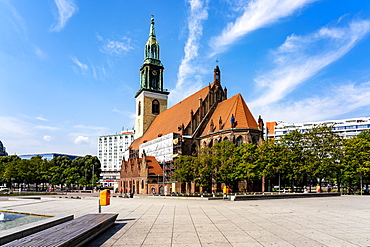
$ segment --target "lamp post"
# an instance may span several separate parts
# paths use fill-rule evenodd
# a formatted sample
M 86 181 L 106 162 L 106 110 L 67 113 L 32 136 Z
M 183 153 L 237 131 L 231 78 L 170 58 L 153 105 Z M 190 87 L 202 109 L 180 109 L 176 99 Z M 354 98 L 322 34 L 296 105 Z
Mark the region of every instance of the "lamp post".
M 278 183 L 279 189 L 279 195 L 280 193 L 280 170 L 279 173 L 279 185 Z
M 164 196 L 166 196 L 165 187 L 165 181 L 164 183 L 165 177 L 165 168 L 164 170 L 165 166 L 165 157 L 164 155 L 163 162 L 163 192 Z
M 92 165 L 92 187 L 94 187 L 94 165 Z

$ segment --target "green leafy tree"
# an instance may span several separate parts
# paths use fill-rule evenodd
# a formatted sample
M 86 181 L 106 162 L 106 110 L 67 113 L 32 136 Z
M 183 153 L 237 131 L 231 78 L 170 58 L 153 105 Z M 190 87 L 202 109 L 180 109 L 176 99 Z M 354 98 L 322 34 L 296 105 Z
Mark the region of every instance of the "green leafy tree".
M 198 185 L 202 187 L 211 187 L 212 183 L 212 179 L 217 179 L 217 170 L 214 162 L 213 161 L 213 155 L 211 149 L 211 148 L 206 147 L 208 148 L 201 148 L 199 151 L 198 158 L 196 159 L 195 172 L 195 177 L 194 182 Z
M 366 132 L 365 133 L 361 133 L 357 136 L 346 140 L 344 150 L 344 164 L 345 162 L 344 171 L 344 179 L 349 190 L 359 187 L 359 181 L 362 180 L 366 183 L 370 183 L 370 134 Z
M 81 177 L 84 176 L 88 182 L 89 184 L 93 183 L 92 186 L 95 186 L 97 181 L 99 180 L 94 178 L 96 177 L 99 178 L 101 171 L 101 164 L 99 160 L 96 156 L 87 155 L 82 158 L 78 160 L 80 166 L 79 168 Z
M 281 145 L 275 140 L 270 140 L 260 144 L 257 148 L 256 159 L 256 163 L 258 164 L 256 174 L 256 178 L 261 178 L 263 175 L 267 179 L 274 179 L 278 174 L 279 178 L 279 185 L 280 183 L 280 178 L 281 174 L 285 171 L 285 163 L 286 151 L 288 150 Z
M 67 157 L 65 156 L 59 156 L 54 158 L 50 161 L 51 167 L 51 183 L 54 185 L 60 185 L 63 190 L 64 183 L 65 185 L 67 181 L 66 173 L 62 172 L 67 169 L 72 166 L 71 165 L 72 161 Z
M 258 162 L 258 154 L 256 144 L 243 144 L 237 147 L 235 152 L 237 159 L 237 164 L 234 170 L 230 174 L 234 182 L 244 181 L 246 186 L 245 187 L 246 191 L 248 188 L 248 183 L 252 182 L 256 179 L 260 179 L 262 176 L 261 167 L 261 163 Z
M 71 187 L 69 188 L 73 188 L 76 183 L 78 183 L 79 177 L 79 171 L 77 167 L 73 167 L 72 166 L 65 168 L 63 171 L 63 176 L 65 179 L 66 186 L 67 185 Z
M 197 157 L 195 157 L 187 155 L 183 155 L 176 159 L 174 164 L 176 168 L 174 172 L 174 177 L 177 181 L 185 183 L 191 182 L 195 180 L 196 174 Z
M 279 153 L 281 157 L 280 161 L 282 165 L 279 170 L 282 172 L 284 177 L 290 181 L 291 187 L 294 190 L 295 185 L 302 182 L 305 176 L 307 169 L 306 165 L 305 152 L 304 154 L 305 148 L 303 134 L 299 130 L 295 130 L 284 135 L 278 142 L 280 146 L 280 151 Z
M 45 158 L 41 158 L 43 157 L 39 155 L 34 157 L 30 158 L 28 173 L 27 175 L 29 183 L 35 183 L 36 185 L 36 192 L 38 189 L 38 184 L 40 183 L 44 183 L 48 182 L 49 167 L 49 163 Z
M 234 173 L 235 169 L 239 162 L 239 158 L 236 151 L 238 147 L 233 143 L 229 141 L 225 140 L 212 146 L 210 150 L 210 163 L 211 163 L 209 167 L 216 170 L 216 176 L 217 182 L 221 183 L 225 183 L 227 185 L 231 185 L 235 184 L 238 180 Z M 211 173 L 213 171 L 210 171 L 210 175 Z
M 16 155 L 10 155 L 12 156 L 7 156 L 1 157 L 1 161 L 4 167 L 3 168 L 3 180 L 6 181 L 7 185 L 9 188 L 12 187 L 12 183 L 15 182 L 19 182 L 21 179 L 21 177 L 19 173 L 18 172 L 19 161 L 20 163 L 21 159 Z
M 319 125 L 316 126 L 305 134 L 306 148 L 306 152 L 308 161 L 313 167 L 311 168 L 313 176 L 317 178 L 320 186 L 320 191 L 322 191 L 322 180 L 329 180 L 338 176 L 340 173 L 336 172 L 342 156 L 343 156 L 343 138 L 337 134 L 333 132 L 332 127 L 333 126 Z

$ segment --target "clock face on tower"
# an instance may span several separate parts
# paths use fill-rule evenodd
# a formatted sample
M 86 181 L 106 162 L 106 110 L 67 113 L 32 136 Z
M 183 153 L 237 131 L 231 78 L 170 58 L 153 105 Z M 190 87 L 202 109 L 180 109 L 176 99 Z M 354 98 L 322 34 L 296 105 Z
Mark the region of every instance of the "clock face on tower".
M 153 76 L 157 75 L 157 71 L 155 70 L 153 70 L 152 73 L 152 75 L 155 75 Z

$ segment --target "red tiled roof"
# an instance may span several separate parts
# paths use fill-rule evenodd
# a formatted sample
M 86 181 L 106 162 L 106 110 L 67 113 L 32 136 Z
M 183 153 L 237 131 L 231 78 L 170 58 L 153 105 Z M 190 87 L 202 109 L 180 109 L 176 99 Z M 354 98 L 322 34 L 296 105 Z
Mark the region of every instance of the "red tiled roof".
M 139 149 L 140 144 L 144 143 L 144 140 L 149 141 L 157 138 L 159 134 L 164 135 L 175 132 L 178 133 L 178 127 L 182 124 L 187 125 L 190 121 L 190 112 L 192 109 L 195 113 L 199 106 L 199 99 L 201 96 L 203 100 L 209 92 L 209 86 L 207 86 L 192 95 L 186 98 L 170 108 L 156 116 L 152 123 L 142 137 L 136 139 L 131 145 L 131 149 L 135 150 Z
M 148 169 L 148 175 L 163 175 L 163 170 L 154 156 L 146 156 L 146 158 Z
M 157 135 L 165 135 L 173 132 L 177 133 L 179 132 L 178 127 L 183 123 L 185 127 L 190 122 L 191 118 L 190 113 L 192 109 L 195 113 L 199 106 L 199 98 L 205 99 L 209 91 L 209 86 L 206 86 L 192 95 L 158 115 L 156 117 L 143 136 L 137 139 L 131 144 L 130 148 L 134 150 L 139 149 L 139 145 L 147 141 L 153 140 L 159 136 Z M 214 131 L 219 131 L 219 120 L 221 116 L 224 125 L 222 129 L 230 129 L 231 127 L 230 119 L 233 113 L 237 126 L 234 128 L 243 129 L 258 129 L 258 125 L 245 102 L 241 94 L 238 94 L 218 104 L 202 134 L 203 135 L 210 134 L 210 127 L 211 119 L 216 128 Z M 212 87 L 215 84 L 211 84 Z
M 237 124 L 234 128 L 241 129 L 258 129 L 258 125 L 245 102 L 241 94 L 238 94 L 218 104 L 209 121 L 208 122 L 206 127 L 202 133 L 201 136 L 209 134 L 213 132 L 219 131 L 220 129 L 219 121 L 221 116 L 223 126 L 222 129 L 228 129 L 232 128 L 230 120 L 233 114 Z M 214 128 L 211 132 L 211 123 L 213 122 Z

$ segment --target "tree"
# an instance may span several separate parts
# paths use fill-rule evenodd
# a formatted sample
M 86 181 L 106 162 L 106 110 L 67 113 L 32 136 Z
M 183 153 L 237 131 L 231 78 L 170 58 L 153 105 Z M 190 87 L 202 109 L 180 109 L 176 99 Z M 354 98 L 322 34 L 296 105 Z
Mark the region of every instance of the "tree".
M 87 180 L 89 184 L 92 183 L 92 186 L 95 186 L 97 182 L 101 172 L 101 164 L 99 160 L 96 156 L 87 155 L 77 161 L 73 164 L 77 164 L 77 162 L 78 161 L 79 166 L 78 168 L 80 172 L 80 176 L 82 177 L 84 176 L 86 180 Z
M 344 154 L 344 164 L 345 162 L 344 171 L 344 178 L 347 186 L 351 191 L 354 187 L 352 186 L 359 187 L 359 180 L 364 180 L 365 183 L 370 183 L 370 132 L 364 132 L 352 138 L 345 141 Z
M 307 158 L 309 163 L 314 166 L 311 167 L 313 176 L 317 178 L 320 186 L 320 191 L 322 191 L 322 183 L 324 179 L 328 180 L 334 178 L 340 174 L 337 170 L 339 163 L 343 154 L 343 138 L 337 134 L 332 131 L 332 126 L 318 125 L 313 128 L 306 133 L 305 134 L 306 147 Z
M 29 165 L 29 175 L 31 176 L 29 180 L 30 183 L 35 183 L 36 185 L 36 192 L 38 189 L 38 184 L 40 183 L 44 183 L 48 182 L 49 167 L 49 163 L 46 159 L 42 158 L 43 157 L 39 155 L 34 157 L 33 156 L 30 160 Z
M 20 177 L 18 173 L 18 163 L 19 163 L 21 159 L 17 156 L 16 155 L 12 155 L 10 156 L 5 156 L 1 157 L 1 162 L 4 170 L 3 171 L 3 177 L 2 175 L 3 180 L 7 182 L 7 185 L 10 189 L 12 186 L 13 179 L 15 181 L 19 181 L 20 179 Z
M 230 174 L 233 181 L 245 181 L 246 185 L 246 190 L 248 187 L 248 182 L 256 179 L 260 179 L 262 175 L 261 169 L 261 164 L 258 160 L 257 146 L 254 144 L 248 143 L 250 144 L 243 144 L 236 148 L 237 163 L 234 170 Z
M 62 172 L 64 171 L 64 170 L 70 167 L 72 162 L 68 157 L 64 156 L 59 156 L 54 158 L 50 161 L 51 167 L 51 183 L 54 185 L 61 185 L 62 190 L 63 188 L 64 183 L 65 184 L 67 179 L 66 175 L 68 174 Z
M 250 143 L 248 144 L 243 144 L 238 147 L 236 147 L 235 152 L 236 160 L 235 158 L 236 163 L 237 163 L 235 168 L 230 175 L 230 176 L 234 177 L 231 179 L 235 181 L 240 181 L 252 179 L 260 178 L 261 174 L 259 168 L 257 160 L 257 146 L 254 144 Z
M 196 176 L 196 163 L 197 157 L 195 157 L 187 155 L 181 155 L 180 157 L 176 159 L 174 164 L 176 168 L 174 172 L 174 177 L 177 181 L 186 183 L 187 182 L 193 182 Z
M 211 161 L 210 168 L 216 170 L 215 176 L 217 180 L 217 182 L 221 183 L 225 183 L 227 185 L 232 185 L 238 181 L 237 177 L 233 174 L 238 164 L 237 147 L 235 144 L 229 141 L 225 140 L 212 146 L 210 150 L 211 157 Z
M 280 139 L 277 141 L 280 146 L 280 152 L 281 157 L 280 161 L 283 166 L 280 166 L 280 170 L 283 174 L 285 178 L 286 178 L 290 181 L 291 187 L 294 191 L 295 184 L 301 183 L 305 176 L 307 169 L 306 164 L 305 153 L 304 136 L 299 130 L 295 130 L 286 134 Z
M 256 178 L 259 178 L 263 176 L 270 179 L 275 178 L 278 173 L 279 175 L 279 186 L 280 184 L 280 179 L 281 173 L 283 173 L 285 169 L 284 167 L 286 149 L 275 140 L 270 140 L 260 144 L 257 148 L 256 163 L 258 164 Z
M 198 158 L 196 159 L 195 172 L 195 177 L 194 182 L 198 185 L 202 187 L 210 187 L 212 186 L 212 182 L 217 176 L 217 169 L 213 160 L 213 156 L 212 149 L 207 147 L 205 148 L 201 148 L 199 151 Z

